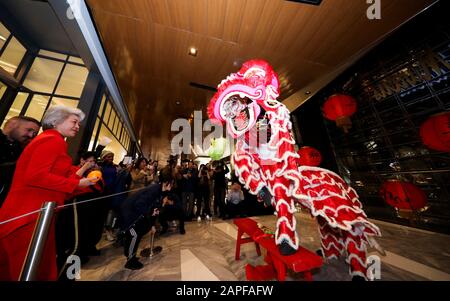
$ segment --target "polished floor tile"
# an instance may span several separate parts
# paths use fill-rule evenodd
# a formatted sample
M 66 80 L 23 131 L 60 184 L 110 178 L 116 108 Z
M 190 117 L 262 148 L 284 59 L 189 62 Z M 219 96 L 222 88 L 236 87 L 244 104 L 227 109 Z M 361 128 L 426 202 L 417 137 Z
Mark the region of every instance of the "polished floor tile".
M 125 259 L 122 248 L 116 247 L 111 243 L 103 240 L 98 245 L 102 252 L 101 256 L 91 258 L 89 262 L 82 266 L 81 280 L 166 281 L 198 280 L 211 281 L 219 280 L 236 281 L 246 280 L 245 269 L 246 264 L 259 265 L 264 264 L 264 256 L 257 256 L 254 243 L 242 244 L 240 260 L 235 261 L 235 246 L 237 230 L 232 220 L 213 219 L 213 221 L 191 222 L 186 223 L 186 235 L 180 235 L 175 227 L 163 236 L 156 236 L 155 245 L 163 246 L 163 251 L 151 258 L 141 258 L 144 268 L 137 271 L 124 269 Z M 381 228 L 383 236 L 377 240 L 388 253 L 384 258 L 373 250 L 369 250 L 369 254 L 374 254 L 381 257 L 381 280 L 389 281 L 404 280 L 418 281 L 423 280 L 450 280 L 450 236 L 428 232 L 382 222 L 373 221 Z M 313 251 L 320 247 L 319 235 L 316 221 L 305 213 L 297 213 L 297 228 L 302 246 Z M 313 271 L 314 281 L 351 281 L 344 258 L 325 262 L 321 269 Z M 275 215 L 251 217 L 268 228 L 274 229 L 276 222 Z M 150 236 L 146 235 L 142 240 L 138 253 L 150 245 Z M 288 281 L 303 280 L 303 276 L 290 272 L 287 277 Z
M 220 280 L 203 264 L 201 260 L 188 249 L 181 249 L 181 281 L 216 281 Z

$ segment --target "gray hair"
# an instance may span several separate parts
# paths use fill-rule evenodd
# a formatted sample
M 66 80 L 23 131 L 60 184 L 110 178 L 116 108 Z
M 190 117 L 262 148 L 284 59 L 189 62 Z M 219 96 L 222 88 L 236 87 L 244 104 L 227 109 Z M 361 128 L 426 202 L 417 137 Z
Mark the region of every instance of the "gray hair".
M 76 115 L 81 121 L 85 118 L 85 114 L 81 110 L 77 108 L 73 108 L 61 105 L 56 105 L 49 108 L 46 112 L 43 118 L 42 122 L 42 126 L 43 130 L 52 129 L 57 125 L 62 123 L 71 115 Z

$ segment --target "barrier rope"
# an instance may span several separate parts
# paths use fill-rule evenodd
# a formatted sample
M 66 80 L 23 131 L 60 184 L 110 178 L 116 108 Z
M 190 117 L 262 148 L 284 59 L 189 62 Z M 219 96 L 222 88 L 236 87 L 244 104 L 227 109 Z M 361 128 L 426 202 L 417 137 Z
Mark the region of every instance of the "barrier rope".
M 78 226 L 78 217 L 77 204 L 74 200 L 73 202 L 73 206 L 74 222 L 74 241 L 74 246 L 72 251 L 70 255 L 68 257 L 67 255 L 66 261 L 60 271 L 58 275 L 58 279 L 59 279 L 67 266 L 68 262 L 67 263 L 67 258 L 69 258 L 74 255 L 75 255 L 78 250 L 79 235 Z
M 9 219 L 5 221 L 1 221 L 0 224 L 1 225 L 8 223 L 13 221 L 27 216 L 30 215 L 37 213 L 43 210 L 41 209 L 39 209 L 34 211 L 18 216 L 17 216 L 13 218 Z
M 116 196 L 124 194 L 131 192 L 136 192 L 144 189 L 148 187 L 148 186 L 140 188 L 126 191 L 109 195 L 93 198 L 91 199 L 78 202 L 75 202 L 68 204 L 58 206 L 54 209 L 60 209 L 68 207 L 86 203 L 96 201 L 102 199 L 110 198 Z M 41 207 L 40 209 L 21 215 L 8 219 L 4 221 L 0 221 L 0 226 L 8 223 L 21 218 L 34 214 L 38 213 L 43 210 Z

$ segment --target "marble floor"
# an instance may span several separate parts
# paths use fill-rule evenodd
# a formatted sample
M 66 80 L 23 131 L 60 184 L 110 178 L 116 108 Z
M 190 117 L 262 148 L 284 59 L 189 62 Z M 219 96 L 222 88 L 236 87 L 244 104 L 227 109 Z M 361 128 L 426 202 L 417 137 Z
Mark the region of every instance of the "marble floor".
M 212 221 L 192 222 L 186 223 L 186 235 L 181 235 L 173 228 L 163 236 L 155 238 L 155 246 L 162 246 L 163 251 L 153 257 L 141 257 L 144 268 L 135 272 L 124 268 L 125 260 L 122 249 L 103 239 L 98 246 L 101 251 L 101 256 L 90 258 L 89 262 L 82 266 L 81 281 L 99 280 L 104 281 L 226 281 L 245 281 L 245 264 L 259 265 L 264 264 L 262 256 L 257 256 L 254 244 L 243 244 L 241 251 L 241 260 L 237 261 L 233 258 L 237 232 L 232 220 L 217 219 Z M 386 251 L 386 256 L 382 256 L 372 249 L 368 253 L 379 255 L 381 259 L 381 281 L 408 280 L 412 281 L 431 280 L 450 280 L 450 236 L 377 221 L 372 221 L 381 228 L 383 236 L 377 240 Z M 320 244 L 316 221 L 304 213 L 297 213 L 297 227 L 302 246 L 313 251 L 319 248 Z M 343 259 L 326 261 L 322 268 L 313 272 L 314 281 L 349 281 L 348 266 Z M 251 217 L 272 230 L 275 226 L 276 216 Z M 150 246 L 150 236 L 146 235 L 142 240 L 140 250 Z M 303 280 L 302 275 L 290 272 L 286 280 Z

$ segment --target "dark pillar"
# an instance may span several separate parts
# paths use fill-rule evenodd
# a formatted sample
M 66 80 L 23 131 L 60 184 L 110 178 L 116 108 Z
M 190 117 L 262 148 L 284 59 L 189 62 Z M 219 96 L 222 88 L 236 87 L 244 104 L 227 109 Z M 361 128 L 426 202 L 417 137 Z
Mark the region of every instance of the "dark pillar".
M 82 93 L 78 107 L 80 109 L 87 115 L 81 125 L 80 130 L 77 136 L 68 140 L 69 147 L 68 152 L 74 160 L 74 162 L 78 162 L 81 153 L 88 150 L 89 143 L 95 124 L 97 115 L 100 105 L 102 96 L 104 92 L 104 86 L 100 76 L 95 72 L 91 71 L 88 76 Z

